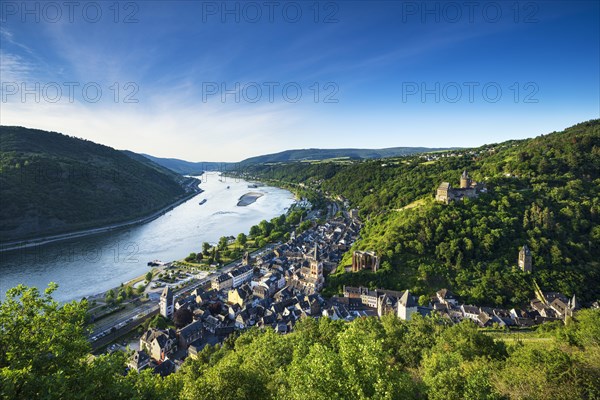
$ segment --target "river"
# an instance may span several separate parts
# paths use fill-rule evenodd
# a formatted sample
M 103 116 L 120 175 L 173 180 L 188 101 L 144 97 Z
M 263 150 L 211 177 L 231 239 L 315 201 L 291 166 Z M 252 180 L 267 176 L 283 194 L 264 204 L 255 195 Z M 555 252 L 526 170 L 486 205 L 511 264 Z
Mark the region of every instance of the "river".
M 221 236 L 236 235 L 241 232 L 248 233 L 250 227 L 264 219 L 268 220 L 285 212 L 294 202 L 293 194 L 278 188 L 268 187 L 248 188 L 249 182 L 227 178 L 220 179 L 215 172 L 200 176 L 203 192 L 151 222 L 130 228 L 87 237 L 67 240 L 4 253 L 0 253 L 0 299 L 4 299 L 6 290 L 20 283 L 37 287 L 42 291 L 51 282 L 57 282 L 59 286 L 53 297 L 59 301 L 69 301 L 110 289 L 149 271 L 148 262 L 154 260 L 171 261 L 184 258 L 191 252 L 200 252 L 202 242 L 216 243 Z M 249 206 L 237 206 L 239 198 L 250 191 L 264 194 Z M 203 205 L 198 204 L 203 199 L 207 200 Z

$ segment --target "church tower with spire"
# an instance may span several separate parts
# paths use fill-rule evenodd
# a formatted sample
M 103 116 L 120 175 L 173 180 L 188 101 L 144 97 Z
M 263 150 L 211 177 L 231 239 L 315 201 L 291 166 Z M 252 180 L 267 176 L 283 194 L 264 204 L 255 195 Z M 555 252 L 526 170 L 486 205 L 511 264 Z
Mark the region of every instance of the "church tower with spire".
M 310 265 L 310 276 L 315 279 L 319 281 L 323 281 L 323 264 L 320 259 L 318 248 L 318 245 L 315 244 L 315 246 L 313 256 Z

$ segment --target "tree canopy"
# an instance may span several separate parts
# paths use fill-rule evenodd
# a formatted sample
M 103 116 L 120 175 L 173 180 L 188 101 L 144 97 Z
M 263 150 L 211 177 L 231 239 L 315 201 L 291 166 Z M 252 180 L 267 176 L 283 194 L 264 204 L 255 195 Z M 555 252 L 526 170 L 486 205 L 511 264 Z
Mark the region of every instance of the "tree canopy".
M 549 399 L 594 399 L 600 397 L 600 350 L 598 342 L 599 309 L 582 310 L 567 326 L 557 326 L 538 341 L 516 341 L 501 337 L 492 337 L 468 321 L 451 326 L 442 318 L 417 316 L 410 321 L 403 321 L 392 315 L 376 318 L 359 318 L 350 323 L 322 318 L 301 318 L 291 334 L 281 335 L 270 329 L 252 329 L 226 340 L 222 345 L 206 346 L 195 359 L 188 358 L 178 372 L 163 379 L 149 371 L 125 373 L 126 356 L 120 352 L 91 358 L 85 335 L 86 301 L 58 305 L 52 298 L 53 285 L 42 295 L 36 289 L 20 286 L 10 290 L 5 301 L 0 304 L 0 371 L 0 397 L 7 399 L 90 399 L 224 399 Z M 576 340 L 569 346 L 560 337 L 570 333 Z

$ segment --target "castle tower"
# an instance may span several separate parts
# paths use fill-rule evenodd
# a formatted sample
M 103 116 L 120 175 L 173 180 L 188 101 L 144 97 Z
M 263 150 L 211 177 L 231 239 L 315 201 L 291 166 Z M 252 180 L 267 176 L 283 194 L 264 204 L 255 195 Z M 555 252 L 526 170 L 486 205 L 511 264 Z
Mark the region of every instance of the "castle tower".
M 519 253 L 518 264 L 519 268 L 523 270 L 525 272 L 532 272 L 532 256 L 530 251 L 526 244 L 521 249 Z
M 461 176 L 460 183 L 460 188 L 470 188 L 471 186 L 471 180 L 466 170 L 464 170 Z
M 436 193 L 436 201 L 439 201 L 444 203 L 447 204 L 452 200 L 453 200 L 452 191 L 452 187 L 450 183 L 446 182 L 442 182 L 439 186 Z
M 171 318 L 174 312 L 174 303 L 173 294 L 170 287 L 167 286 L 163 291 L 160 298 L 159 307 L 160 315 L 166 318 Z

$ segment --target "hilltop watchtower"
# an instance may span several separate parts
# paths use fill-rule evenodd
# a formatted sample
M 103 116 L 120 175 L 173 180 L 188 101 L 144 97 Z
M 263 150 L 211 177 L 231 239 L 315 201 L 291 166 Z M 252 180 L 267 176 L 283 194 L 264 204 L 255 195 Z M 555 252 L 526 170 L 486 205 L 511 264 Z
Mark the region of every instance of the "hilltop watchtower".
M 471 188 L 471 184 L 472 184 L 471 180 L 466 170 L 464 170 L 461 176 L 460 181 L 460 188 L 464 189 Z
M 519 268 L 523 270 L 525 272 L 532 272 L 532 256 L 530 251 L 526 244 L 521 249 L 519 253 L 518 264 Z

